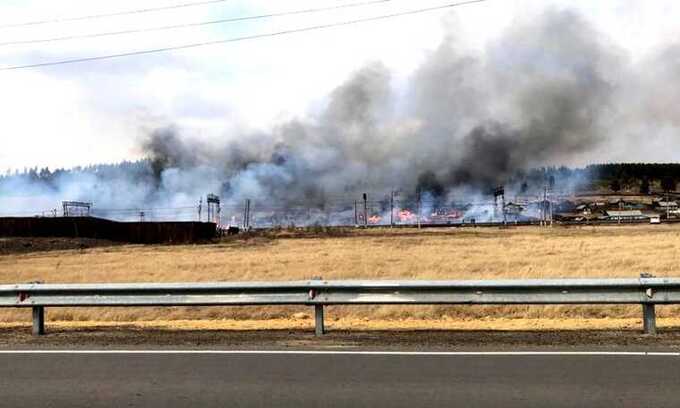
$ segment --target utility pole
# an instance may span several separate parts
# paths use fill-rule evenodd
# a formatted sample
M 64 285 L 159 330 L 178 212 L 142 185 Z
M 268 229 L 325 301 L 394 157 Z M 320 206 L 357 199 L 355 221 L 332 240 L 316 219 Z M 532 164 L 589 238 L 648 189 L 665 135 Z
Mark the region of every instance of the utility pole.
M 245 199 L 244 207 L 243 222 L 243 226 L 244 230 L 248 230 L 250 226 L 250 199 Z
M 367 227 L 368 225 L 368 220 L 367 213 L 368 215 L 367 202 L 367 193 L 363 193 L 364 218 L 364 227 Z
M 243 229 L 246 230 L 247 228 L 247 207 L 248 201 L 246 198 L 244 201 L 243 217 L 242 224 Z
M 202 218 L 202 196 L 199 201 L 198 210 L 198 221 L 201 222 Z
M 507 226 L 506 209 L 504 193 L 504 189 L 503 191 L 502 200 L 502 207 L 503 221 L 503 225 L 506 226 Z
M 390 202 L 390 227 L 393 228 L 394 224 L 394 190 L 391 191 Z
M 543 208 L 544 206 L 544 226 L 548 226 L 549 212 L 548 202 L 547 197 L 548 186 L 546 184 L 544 187 Z
M 552 227 L 553 225 L 553 204 L 552 200 L 553 192 L 552 190 L 548 190 L 546 195 L 548 208 L 548 216 L 549 226 Z
M 550 226 L 552 229 L 553 225 L 553 209 L 552 200 L 549 200 L 549 212 Z
M 358 222 L 358 211 L 357 200 L 354 200 L 354 220 L 355 228 L 358 227 L 359 223 Z
M 417 228 L 420 229 L 421 227 L 421 194 L 420 190 L 418 190 L 417 195 Z

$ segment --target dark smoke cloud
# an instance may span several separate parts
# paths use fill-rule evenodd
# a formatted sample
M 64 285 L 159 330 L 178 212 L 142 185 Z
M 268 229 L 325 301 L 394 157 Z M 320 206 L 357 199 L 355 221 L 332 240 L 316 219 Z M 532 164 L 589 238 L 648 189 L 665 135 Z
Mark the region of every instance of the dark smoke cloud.
M 195 146 L 201 148 L 200 144 L 193 143 L 179 136 L 175 127 L 167 127 L 154 130 L 148 139 L 143 142 L 143 150 L 148 152 L 148 157 L 151 161 L 153 172 L 156 177 L 160 178 L 164 170 L 170 168 L 178 168 L 185 169 L 197 166 L 202 152 L 195 150 Z
M 206 149 L 193 141 L 191 150 L 175 130 L 155 132 L 144 145 L 156 164 L 168 167 L 190 168 L 200 165 L 219 167 L 225 179 L 225 194 L 236 199 L 247 197 L 284 201 L 313 200 L 322 203 L 326 195 L 364 189 L 383 190 L 398 188 L 408 190 L 436 188 L 438 193 L 459 187 L 485 188 L 502 182 L 519 169 L 557 162 L 590 150 L 606 141 L 605 127 L 621 59 L 620 53 L 575 12 L 549 9 L 542 17 L 512 28 L 480 56 L 458 49 L 451 33 L 413 75 L 408 85 L 406 108 L 398 111 L 399 99 L 392 86 L 390 73 L 382 64 L 374 63 L 356 72 L 330 95 L 326 108 L 317 117 L 300 119 L 282 124 L 271 132 L 231 137 L 220 149 Z
M 457 110 L 456 122 L 471 123 L 472 130 L 450 129 L 456 124 L 450 124 L 442 130 L 452 132 L 457 151 L 448 180 L 449 185 L 464 184 L 485 185 L 502 182 L 515 171 L 535 165 L 558 163 L 568 158 L 588 151 L 606 141 L 605 123 L 615 85 L 616 70 L 621 58 L 615 48 L 606 42 L 578 15 L 572 12 L 552 10 L 531 24 L 516 27 L 487 49 L 483 57 L 477 59 L 453 54 L 446 42 L 426 65 L 425 72 L 418 78 L 427 85 L 424 89 L 434 89 L 438 84 L 453 84 L 459 88 L 453 91 L 449 88 L 440 91 L 436 100 L 440 109 L 428 107 L 427 112 L 435 111 L 435 118 L 445 115 L 449 107 L 467 103 L 471 105 Z M 439 75 L 429 75 L 432 65 Z M 472 77 L 473 83 L 466 82 L 464 77 Z M 441 126 L 441 121 L 434 121 L 435 126 Z M 426 99 L 421 105 L 429 106 Z
M 156 179 L 153 200 L 162 204 L 193 201 L 209 192 L 219 193 L 227 203 L 250 198 L 273 205 L 299 203 L 323 205 L 334 197 L 396 189 L 408 192 L 427 191 L 437 196 L 463 192 L 482 192 L 521 171 L 534 166 L 570 164 L 588 157 L 601 161 L 616 160 L 615 145 L 631 150 L 631 141 L 680 125 L 680 91 L 676 78 L 680 63 L 680 47 L 672 46 L 642 62 L 632 63 L 608 38 L 595 30 L 582 16 L 569 10 L 553 9 L 519 22 L 479 53 L 464 49 L 453 30 L 412 75 L 403 89 L 394 85 L 390 71 L 378 61 L 359 69 L 329 95 L 321 113 L 281 123 L 270 130 L 225 134 L 222 141 L 207 142 L 185 135 L 192 130 L 169 126 L 151 132 L 141 145 L 151 160 Z
M 187 172 L 198 166 L 218 167 L 225 181 L 223 193 L 236 199 L 247 197 L 278 201 L 313 200 L 322 204 L 325 194 L 340 192 L 362 185 L 367 187 L 382 183 L 384 159 L 390 154 L 389 137 L 385 128 L 392 94 L 389 71 L 382 65 L 377 63 L 360 70 L 331 94 L 325 111 L 317 118 L 297 120 L 282 124 L 268 133 L 239 134 L 222 146 L 208 148 L 195 140 L 188 142 L 179 135 L 177 129 L 171 127 L 153 132 L 144 143 L 145 150 L 157 165 L 171 164 L 168 168 L 178 167 Z

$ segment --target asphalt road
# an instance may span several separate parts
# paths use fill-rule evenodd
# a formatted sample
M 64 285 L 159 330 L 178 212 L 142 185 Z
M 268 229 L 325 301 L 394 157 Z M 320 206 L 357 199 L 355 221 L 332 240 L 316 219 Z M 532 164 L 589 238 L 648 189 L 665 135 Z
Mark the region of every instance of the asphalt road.
M 563 355 L 352 354 L 224 353 L 148 353 L 144 352 L 90 353 L 4 353 L 0 354 L 0 406 L 7 407 L 291 407 L 422 407 L 676 407 L 680 406 L 680 357 L 676 355 Z

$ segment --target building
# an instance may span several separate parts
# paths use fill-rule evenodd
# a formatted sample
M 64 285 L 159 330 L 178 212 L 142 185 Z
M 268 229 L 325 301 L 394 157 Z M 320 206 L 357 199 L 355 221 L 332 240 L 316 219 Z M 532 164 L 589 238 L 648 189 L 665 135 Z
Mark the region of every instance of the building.
M 659 201 L 655 203 L 655 207 L 659 209 L 659 210 L 666 211 L 666 210 L 670 211 L 674 211 L 678 210 L 678 203 L 675 201 Z
M 645 220 L 649 217 L 645 215 L 639 210 L 606 210 L 605 214 L 608 220 L 617 221 L 626 221 Z
M 575 207 L 576 212 L 577 212 L 585 216 L 591 215 L 592 214 L 592 210 L 590 206 L 587 204 L 581 204 Z
M 524 207 L 522 205 L 510 202 L 510 203 L 506 204 L 505 207 L 505 211 L 507 215 L 519 216 L 524 211 Z
M 554 206 L 554 212 L 559 213 L 572 213 L 576 211 L 577 204 L 571 201 L 567 200 L 563 200 L 559 202 Z
M 555 213 L 553 218 L 557 221 L 566 222 L 586 222 L 589 220 L 584 215 L 580 213 L 568 212 L 563 212 L 559 213 Z

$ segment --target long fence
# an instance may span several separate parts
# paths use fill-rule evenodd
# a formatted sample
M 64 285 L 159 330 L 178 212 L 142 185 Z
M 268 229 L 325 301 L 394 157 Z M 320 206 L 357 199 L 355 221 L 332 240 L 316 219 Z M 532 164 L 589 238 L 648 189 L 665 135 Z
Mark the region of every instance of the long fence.
M 680 278 L 656 278 L 643 276 L 636 279 L 565 279 L 531 280 L 391 281 L 344 280 L 336 281 L 316 279 L 305 281 L 263 282 L 186 283 L 74 284 L 26 284 L 0 285 L 0 307 L 30 307 L 33 311 L 33 334 L 44 335 L 45 307 L 103 307 L 176 306 L 305 305 L 315 308 L 315 329 L 317 336 L 324 333 L 324 306 L 332 305 L 526 305 L 579 304 L 638 304 L 642 305 L 644 333 L 656 334 L 655 305 L 680 303 Z
M 216 224 L 205 222 L 121 222 L 92 217 L 0 217 L 0 237 L 15 237 L 19 236 L 30 237 L 63 237 L 104 239 L 123 242 L 149 244 L 158 243 L 190 243 L 210 240 L 216 236 Z

